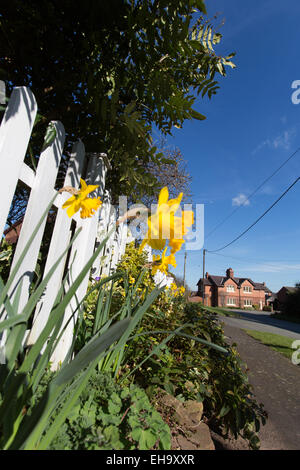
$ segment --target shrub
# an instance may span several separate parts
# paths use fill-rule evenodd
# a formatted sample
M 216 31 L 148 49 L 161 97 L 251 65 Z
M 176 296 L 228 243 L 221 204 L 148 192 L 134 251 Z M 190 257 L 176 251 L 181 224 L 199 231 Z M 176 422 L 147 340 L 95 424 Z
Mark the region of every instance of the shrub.
M 9 274 L 9 272 L 15 249 L 15 245 L 10 244 L 6 242 L 5 238 L 3 238 L 0 245 L 0 274 L 3 281 L 6 282 L 8 278 Z
M 212 428 L 226 436 L 232 434 L 236 438 L 240 435 L 247 440 L 251 448 L 257 448 L 259 444 L 257 433 L 261 423 L 264 424 L 266 415 L 262 405 L 258 404 L 255 400 L 240 358 L 234 346 L 230 347 L 226 342 L 222 328 L 215 315 L 208 312 L 198 304 L 188 303 L 182 313 L 172 312 L 170 316 L 158 315 L 149 319 L 146 315 L 141 325 L 141 330 L 174 330 L 183 324 L 187 325 L 184 332 L 190 335 L 193 339 L 178 335 L 174 336 L 160 349 L 158 353 L 153 355 L 134 371 L 135 359 L 146 352 L 151 353 L 162 338 L 166 338 L 167 334 L 143 336 L 134 340 L 128 347 L 126 353 L 126 362 L 132 372 L 128 375 L 124 369 L 121 375 L 122 380 L 132 380 L 146 389 L 150 396 L 158 385 L 181 400 L 193 399 L 204 403 L 204 417 Z M 228 353 L 225 355 L 210 346 L 210 342 L 227 349 Z M 195 339 L 202 339 L 208 343 L 202 344 Z
M 263 311 L 272 312 L 272 307 L 270 305 L 267 305 L 263 306 Z
M 118 278 L 111 284 L 111 288 L 107 288 L 102 300 L 104 302 L 110 301 L 110 316 L 116 314 L 122 307 L 125 298 L 131 298 L 129 308 L 133 310 L 156 288 L 153 276 L 148 268 L 147 253 L 137 251 L 133 242 L 126 246 L 126 250 L 124 255 L 116 268 L 116 275 Z M 99 293 L 96 287 L 98 283 L 106 280 L 101 278 L 100 281 L 90 281 L 90 289 L 94 289 L 84 302 L 84 310 L 75 350 L 79 350 L 89 340 L 93 333 L 95 321 L 95 314 L 99 297 Z M 152 315 L 163 315 L 169 316 L 171 313 L 183 311 L 185 295 L 171 289 L 166 288 L 160 292 L 156 299 L 149 307 L 146 314 L 148 317 Z
M 258 304 L 252 304 L 253 309 L 257 311 L 261 309 L 260 308 Z
M 290 315 L 296 318 L 300 318 L 300 284 L 298 283 L 294 292 L 290 292 L 288 295 L 286 300 L 282 306 L 281 310 L 283 314 L 288 316 Z
M 108 373 L 95 372 L 89 381 L 85 390 L 81 395 L 50 446 L 49 450 L 130 450 L 134 449 L 147 450 L 155 447 L 166 450 L 170 449 L 171 443 L 170 429 L 163 421 L 160 415 L 153 407 L 144 391 L 140 388 L 132 384 L 127 387 L 123 387 L 116 383 Z

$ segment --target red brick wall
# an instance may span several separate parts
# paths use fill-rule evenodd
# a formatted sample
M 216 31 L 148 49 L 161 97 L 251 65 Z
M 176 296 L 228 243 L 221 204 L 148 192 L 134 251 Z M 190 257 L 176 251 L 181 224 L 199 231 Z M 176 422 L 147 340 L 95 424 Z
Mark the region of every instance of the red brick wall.
M 229 306 L 239 308 L 248 308 L 244 303 L 245 299 L 251 300 L 251 305 L 256 304 L 260 307 L 263 307 L 265 304 L 265 292 L 262 290 L 255 290 L 253 285 L 248 281 L 244 281 L 240 288 L 237 285 L 232 279 L 227 279 L 224 284 L 224 287 L 218 287 L 211 288 L 208 286 L 206 286 L 206 292 L 211 296 L 207 301 L 207 305 L 217 306 L 222 307 L 227 307 Z M 248 285 L 251 289 L 251 292 L 244 292 L 243 287 Z M 229 292 L 227 290 L 227 286 L 233 286 L 234 290 Z M 230 303 L 228 299 L 232 299 Z M 235 303 L 233 304 L 233 300 Z
M 261 308 L 266 305 L 265 296 L 265 290 L 255 290 L 253 285 L 247 280 L 244 281 L 240 287 L 230 278 L 225 281 L 224 287 L 208 286 L 207 284 L 205 287 L 205 297 L 204 301 L 205 305 L 209 306 L 213 306 L 226 307 L 230 306 L 238 308 L 248 308 L 243 302 L 247 299 L 251 300 L 251 305 L 256 304 Z M 231 292 L 227 292 L 227 286 L 234 286 L 234 291 Z M 251 292 L 244 292 L 243 287 L 247 286 L 251 288 Z M 228 299 L 234 299 L 236 304 L 228 303 Z

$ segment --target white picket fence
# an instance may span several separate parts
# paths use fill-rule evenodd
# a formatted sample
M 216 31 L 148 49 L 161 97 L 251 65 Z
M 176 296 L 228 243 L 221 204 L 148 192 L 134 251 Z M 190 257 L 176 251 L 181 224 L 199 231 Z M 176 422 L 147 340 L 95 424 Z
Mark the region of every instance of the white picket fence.
M 128 236 L 126 223 L 121 223 L 116 227 L 117 214 L 111 203 L 110 193 L 105 187 L 106 168 L 104 154 L 98 153 L 86 154 L 83 142 L 79 139 L 73 146 L 63 186 L 79 188 L 82 171 L 87 159 L 87 173 L 84 179 L 88 184 L 99 185 L 93 195 L 100 196 L 103 203 L 98 211 L 89 219 L 81 219 L 78 213 L 70 219 L 61 205 L 71 196 L 67 193 L 59 193 L 54 189 L 65 142 L 65 132 L 63 124 L 58 121 L 51 122 L 57 132 L 54 141 L 41 152 L 36 171 L 32 170 L 24 161 L 37 112 L 37 105 L 34 95 L 28 87 L 16 87 L 13 91 L 1 123 L 0 132 L 0 172 L 2 179 L 0 186 L 0 232 L 2 236 L 18 182 L 22 181 L 30 190 L 30 194 L 11 268 L 14 268 L 29 239 L 51 200 L 56 195 L 54 203 L 57 212 L 43 276 L 45 277 L 56 261 L 66 250 L 70 242 L 72 219 L 81 231 L 72 245 L 70 256 L 65 255 L 47 285 L 45 292 L 36 307 L 32 327 L 27 334 L 26 345 L 34 344 L 46 324 L 57 295 L 62 284 L 64 272 L 68 270 L 70 283 L 78 276 L 98 245 L 114 225 L 116 229 L 95 261 L 92 268 L 93 278 L 111 275 L 125 251 L 126 243 L 133 240 Z M 29 297 L 29 292 L 42 242 L 46 221 L 45 217 L 20 266 L 9 294 L 12 302 L 17 288 L 21 287 L 18 313 L 21 313 Z M 57 368 L 67 355 L 72 343 L 74 327 L 78 314 L 73 315 L 87 291 L 89 278 L 88 272 L 65 311 L 62 328 L 68 323 L 58 345 L 51 358 L 53 368 Z M 161 273 L 156 273 L 156 283 L 161 286 L 170 284 L 173 280 Z M 3 336 L 0 340 L 0 354 L 5 340 Z M 148 246 L 148 261 L 152 260 L 151 250 Z M 1 321 L 7 313 L 3 310 L 0 314 Z
M 37 168 L 35 172 L 24 162 L 37 111 L 37 103 L 31 90 L 25 87 L 18 87 L 13 90 L 0 127 L 0 172 L 2 179 L 0 190 L 1 211 L 0 216 L 0 233 L 3 234 L 7 218 L 19 179 L 31 190 L 11 269 L 15 266 L 33 231 L 56 191 L 54 187 L 65 142 L 65 132 L 62 123 L 53 121 L 56 131 L 55 140 L 40 155 Z M 76 221 L 76 229 L 83 228 L 72 246 L 68 264 L 72 263 L 72 279 L 76 278 L 94 251 L 95 247 L 115 222 L 116 218 L 110 201 L 109 192 L 105 190 L 106 167 L 101 154 L 86 154 L 84 144 L 79 140 L 73 146 L 68 169 L 65 178 L 64 185 L 79 188 L 84 161 L 88 158 L 87 184 L 99 184 L 95 197 L 100 196 L 103 204 L 93 217 L 82 220 L 77 212 L 71 219 L 61 207 L 70 194 L 66 193 L 57 194 L 54 204 L 58 208 L 44 273 L 44 277 L 66 249 L 70 241 L 72 219 Z M 48 284 L 45 292 L 36 309 L 32 329 L 28 332 L 27 345 L 33 344 L 46 324 L 57 294 L 62 284 L 63 274 L 66 268 L 67 258 L 66 254 Z M 13 298 L 16 286 L 22 281 L 19 309 L 20 314 L 28 299 L 30 286 L 36 266 L 46 222 L 46 219 L 40 226 L 37 234 L 22 262 L 10 292 L 11 298 Z M 106 246 L 93 265 L 93 277 L 110 274 L 125 251 L 127 232 L 127 224 L 120 224 Z M 54 369 L 64 359 L 72 343 L 75 315 L 68 325 L 51 359 Z M 86 293 L 89 279 L 88 273 L 79 287 L 73 300 L 66 309 L 62 328 L 67 323 L 77 306 Z

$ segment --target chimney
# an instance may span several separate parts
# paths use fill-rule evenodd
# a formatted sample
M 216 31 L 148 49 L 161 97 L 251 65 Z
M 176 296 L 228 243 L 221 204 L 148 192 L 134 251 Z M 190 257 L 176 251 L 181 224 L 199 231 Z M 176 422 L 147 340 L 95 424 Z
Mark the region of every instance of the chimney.
M 228 268 L 226 271 L 226 274 L 228 278 L 234 278 L 234 272 L 232 268 Z
M 209 275 L 209 273 L 207 271 L 205 274 L 205 278 L 208 279 Z

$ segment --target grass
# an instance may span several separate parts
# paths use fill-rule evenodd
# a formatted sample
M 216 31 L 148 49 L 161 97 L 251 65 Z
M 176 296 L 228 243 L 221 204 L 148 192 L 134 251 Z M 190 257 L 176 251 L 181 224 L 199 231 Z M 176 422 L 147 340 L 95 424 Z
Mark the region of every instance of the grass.
M 241 315 L 238 313 L 230 309 L 223 308 L 217 307 L 213 307 L 213 309 L 218 315 L 223 316 L 230 317 L 241 318 Z
M 295 340 L 294 339 L 284 336 L 272 333 L 256 331 L 254 330 L 244 330 L 248 335 L 268 346 L 272 349 L 280 353 L 286 357 L 291 360 L 292 355 L 295 350 L 290 347 Z

